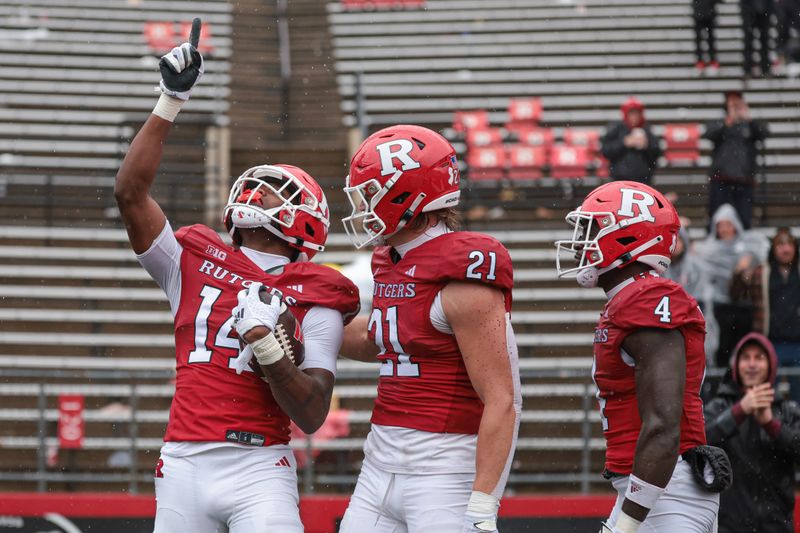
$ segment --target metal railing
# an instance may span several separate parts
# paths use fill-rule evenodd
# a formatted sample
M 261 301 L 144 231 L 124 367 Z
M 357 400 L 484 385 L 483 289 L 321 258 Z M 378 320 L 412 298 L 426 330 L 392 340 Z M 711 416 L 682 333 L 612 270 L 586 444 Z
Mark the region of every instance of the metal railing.
M 36 449 L 36 469 L 0 470 L 0 481 L 35 482 L 37 491 L 44 492 L 53 482 L 126 483 L 128 492 L 137 494 L 141 483 L 151 484 L 153 475 L 138 465 L 137 454 L 142 451 L 158 452 L 162 443 L 161 438 L 143 436 L 141 424 L 166 423 L 169 415 L 167 409 L 141 410 L 142 399 L 171 398 L 174 388 L 170 382 L 175 372 L 162 371 L 90 370 L 84 371 L 62 370 L 0 369 L 0 397 L 35 398 L 36 409 L 0 409 L 0 418 L 8 424 L 16 422 L 35 422 L 36 434 L 0 437 L 0 446 L 6 449 Z M 588 370 L 573 369 L 529 370 L 523 369 L 523 397 L 529 399 L 559 396 L 579 401 L 580 408 L 564 411 L 554 410 L 549 417 L 546 410 L 523 410 L 523 424 L 550 423 L 560 419 L 565 426 L 578 423 L 580 437 L 547 436 L 518 439 L 518 451 L 539 451 L 568 450 L 578 452 L 580 458 L 578 471 L 527 473 L 523 465 L 509 476 L 509 487 L 538 485 L 573 484 L 583 493 L 589 493 L 592 485 L 605 483 L 592 461 L 592 452 L 604 450 L 604 440 L 593 435 L 599 425 L 594 385 L 590 383 L 565 383 L 567 379 L 588 378 Z M 100 472 L 88 470 L 68 471 L 48 468 L 47 453 L 58 445 L 58 437 L 53 434 L 52 423 L 58 420 L 58 412 L 49 401 L 62 394 L 79 394 L 88 397 L 124 398 L 127 409 L 117 413 L 104 413 L 102 409 L 87 410 L 84 417 L 87 425 L 105 422 L 127 425 L 126 435 L 121 437 L 97 437 L 87 430 L 82 449 L 90 451 L 126 451 L 130 457 L 130 463 L 114 472 Z M 312 436 L 291 442 L 293 449 L 306 453 L 307 463 L 298 472 L 303 493 L 312 493 L 320 486 L 345 488 L 354 484 L 358 475 L 352 461 L 345 458 L 348 454 L 361 452 L 364 438 L 344 438 L 320 440 Z M 341 399 L 370 397 L 369 386 L 343 385 L 336 390 Z M 313 457 L 322 450 L 340 453 L 337 468 L 319 469 Z M 373 378 L 376 373 L 357 368 L 339 372 L 339 380 Z M 368 423 L 368 411 L 352 411 L 351 423 Z M 718 381 L 724 373 L 722 369 L 708 369 L 707 383 Z M 800 377 L 800 368 L 782 369 L 781 376 Z M 42 383 L 43 377 L 52 380 L 81 380 L 77 383 Z M 536 378 L 550 378 L 555 382 L 543 384 L 525 383 Z M 779 392 L 785 394 L 788 388 L 781 386 Z M 141 380 L 157 383 L 136 383 Z

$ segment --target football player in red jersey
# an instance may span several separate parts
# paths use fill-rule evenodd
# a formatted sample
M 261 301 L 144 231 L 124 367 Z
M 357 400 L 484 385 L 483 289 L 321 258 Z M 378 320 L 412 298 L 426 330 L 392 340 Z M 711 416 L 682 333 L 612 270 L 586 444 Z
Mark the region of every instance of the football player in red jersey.
M 323 422 L 328 411 L 344 324 L 358 311 L 358 294 L 355 286 L 333 269 L 306 261 L 324 246 L 328 231 L 328 208 L 321 187 L 301 169 L 286 165 L 266 165 L 248 169 L 233 185 L 223 219 L 235 244 L 227 244 L 213 229 L 198 224 L 174 231 L 150 192 L 172 122 L 202 71 L 202 60 L 195 43 L 180 46 L 162 59 L 162 95 L 154 111 L 134 139 L 118 173 L 114 192 L 136 258 L 167 294 L 174 317 L 177 366 L 176 388 L 155 481 L 157 504 L 155 533 L 194 532 L 303 532 L 299 516 L 295 458 L 288 446 L 290 419 L 306 432 L 314 432 Z M 272 334 L 283 300 L 301 325 L 306 359 L 299 368 L 285 355 Z M 275 296 L 269 304 L 262 303 L 256 291 L 264 284 Z M 248 360 L 254 354 L 260 364 L 249 367 Z M 240 352 L 239 338 L 251 343 Z
M 352 213 L 342 221 L 357 248 L 374 245 L 372 268 L 374 279 L 372 315 L 358 319 L 346 328 L 343 356 L 382 363 L 371 429 L 364 446 L 365 458 L 358 482 L 341 526 L 341 533 L 384 532 L 426 532 L 449 533 L 496 531 L 496 515 L 515 448 L 521 403 L 516 344 L 510 322 L 513 275 L 509 253 L 495 238 L 479 233 L 454 231 L 459 193 L 459 173 L 454 149 L 441 135 L 419 126 L 394 126 L 380 131 L 367 138 L 352 159 L 345 189 L 352 205 Z
M 573 229 L 573 239 L 556 242 L 558 276 L 575 275 L 581 287 L 603 287 L 608 299 L 595 332 L 593 373 L 607 445 L 605 474 L 618 492 L 617 502 L 601 531 L 617 533 L 646 532 L 715 532 L 720 491 L 725 489 L 730 471 L 724 451 L 706 445 L 700 388 L 705 375 L 705 321 L 696 301 L 673 281 L 660 277 L 669 265 L 680 225 L 676 210 L 663 195 L 651 187 L 634 182 L 618 181 L 599 186 L 587 196 L 580 207 L 565 217 Z M 563 254 L 578 266 L 565 267 Z

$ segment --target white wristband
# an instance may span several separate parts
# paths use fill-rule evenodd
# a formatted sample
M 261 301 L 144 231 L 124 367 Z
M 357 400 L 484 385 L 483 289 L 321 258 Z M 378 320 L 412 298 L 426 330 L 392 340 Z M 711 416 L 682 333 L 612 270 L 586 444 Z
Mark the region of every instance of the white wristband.
M 629 483 L 625 494 L 625 498 L 649 510 L 653 508 L 665 489 L 651 484 L 631 474 L 629 477 Z
M 265 366 L 270 365 L 278 361 L 284 356 L 284 352 L 279 343 L 271 331 L 268 335 L 249 344 L 253 350 L 254 355 L 260 365 Z
M 497 513 L 499 506 L 499 500 L 492 495 L 477 491 L 472 491 L 468 504 L 467 511 L 469 513 L 491 515 Z
M 162 93 L 152 113 L 169 122 L 174 122 L 185 101 Z
M 628 515 L 623 511 L 621 509 L 613 529 L 614 533 L 636 533 L 641 524 L 642 523 Z

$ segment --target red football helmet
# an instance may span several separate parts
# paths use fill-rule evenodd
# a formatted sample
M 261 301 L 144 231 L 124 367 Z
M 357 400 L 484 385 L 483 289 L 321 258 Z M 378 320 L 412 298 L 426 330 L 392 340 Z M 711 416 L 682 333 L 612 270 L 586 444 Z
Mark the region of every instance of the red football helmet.
M 566 215 L 566 222 L 574 228 L 572 240 L 563 240 L 555 242 L 557 250 L 556 262 L 559 277 L 574 273 L 583 286 L 595 286 L 599 275 L 635 261 L 647 264 L 661 274 L 669 267 L 680 227 L 679 217 L 674 207 L 660 192 L 644 184 L 627 181 L 618 181 L 605 184 L 593 190 L 578 209 Z M 562 267 L 562 253 L 569 254 L 569 261 L 577 261 L 577 266 L 570 268 Z M 597 275 L 585 275 L 590 271 Z
M 262 227 L 283 240 L 302 253 L 309 259 L 324 248 L 329 226 L 329 209 L 323 190 L 312 177 L 300 168 L 288 165 L 262 165 L 248 169 L 233 183 L 223 217 L 223 222 L 233 238 L 237 228 L 251 228 Z M 265 207 L 261 201 L 265 194 L 270 194 L 280 200 L 277 206 Z
M 350 201 L 352 208 L 351 215 L 342 219 L 346 231 L 357 248 L 378 242 L 394 234 L 421 213 L 452 207 L 458 204 L 460 176 L 455 151 L 448 141 L 437 133 L 424 127 L 409 125 L 397 125 L 378 131 L 365 140 L 351 160 L 350 171 L 344 190 Z

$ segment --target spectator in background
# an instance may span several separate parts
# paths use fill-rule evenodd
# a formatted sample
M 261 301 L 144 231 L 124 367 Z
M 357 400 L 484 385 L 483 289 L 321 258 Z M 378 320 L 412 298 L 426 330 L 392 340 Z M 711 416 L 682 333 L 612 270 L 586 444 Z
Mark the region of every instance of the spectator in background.
M 714 31 L 716 20 L 716 4 L 721 0 L 693 0 L 695 32 L 696 58 L 697 56 L 696 68 L 701 72 L 708 66 L 708 74 L 716 74 L 719 67 L 719 64 L 716 58 L 716 49 L 714 35 Z M 708 52 L 708 62 L 704 61 L 703 49 L 702 44 L 706 41 Z
M 754 62 L 754 52 L 757 51 L 758 61 L 761 77 L 770 75 L 769 40 L 770 19 L 773 9 L 772 0 L 740 0 L 740 8 L 744 38 L 743 49 L 744 53 L 743 64 L 744 77 L 749 77 L 754 74 L 753 68 Z M 754 30 L 758 32 L 760 46 L 755 49 L 754 44 L 755 37 Z
M 776 27 L 777 31 L 776 50 L 778 56 L 776 63 L 778 67 L 782 67 L 788 62 L 792 62 L 794 58 L 789 49 L 792 27 L 796 32 L 800 31 L 800 0 L 774 0 L 774 9 L 777 22 Z
M 610 176 L 614 181 L 626 180 L 649 184 L 652 179 L 661 151 L 658 138 L 651 132 L 645 120 L 643 103 L 635 97 L 630 97 L 621 106 L 623 120 L 609 125 L 606 133 L 602 140 L 602 154 L 610 163 Z
M 750 297 L 753 303 L 753 330 L 766 334 L 774 346 L 781 366 L 800 367 L 800 267 L 798 263 L 798 243 L 787 226 L 779 229 L 773 238 L 767 261 L 752 270 L 743 272 L 743 282 L 748 285 Z M 800 379 L 790 379 L 792 399 L 800 400 Z
M 671 264 L 663 276 L 672 280 L 681 285 L 688 294 L 695 298 L 706 316 L 706 334 L 704 343 L 705 353 L 711 355 L 716 353 L 719 343 L 719 334 L 718 325 L 713 316 L 713 293 L 709 279 L 710 268 L 704 268 L 706 264 L 693 248 L 686 228 L 688 221 L 682 221 L 682 226 L 679 232 Z M 713 359 L 709 357 L 708 362 L 709 366 L 713 363 Z
M 740 91 L 730 91 L 725 94 L 726 119 L 707 123 L 703 137 L 713 142 L 712 162 L 709 174 L 710 183 L 709 200 L 709 216 L 713 215 L 722 204 L 730 203 L 734 206 L 745 229 L 751 228 L 755 176 L 756 172 L 757 143 L 763 142 L 769 133 L 766 125 L 750 118 L 750 110 Z
M 737 344 L 730 362 L 730 369 L 715 398 L 705 405 L 706 434 L 708 443 L 723 448 L 729 457 L 733 472 L 733 486 L 721 494 L 719 516 L 719 533 L 790 533 L 794 531 L 793 520 L 795 473 L 794 463 L 800 458 L 800 408 L 795 402 L 776 398 L 775 385 L 778 363 L 773 347 L 767 338 L 752 331 Z
M 718 331 L 718 346 L 712 362 L 719 367 L 726 366 L 729 355 L 737 342 L 744 334 L 750 331 L 752 320 L 750 307 L 731 297 L 730 287 L 734 272 L 741 271 L 759 263 L 759 259 L 766 254 L 761 248 L 758 234 L 745 232 L 734 208 L 726 203 L 716 211 L 712 220 L 712 231 L 705 240 L 696 243 L 694 250 L 702 275 L 706 281 L 701 287 L 702 292 L 698 298 L 704 305 L 708 322 L 714 322 L 709 327 L 709 331 Z

